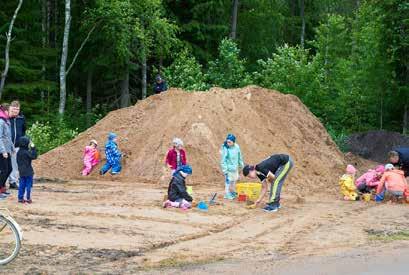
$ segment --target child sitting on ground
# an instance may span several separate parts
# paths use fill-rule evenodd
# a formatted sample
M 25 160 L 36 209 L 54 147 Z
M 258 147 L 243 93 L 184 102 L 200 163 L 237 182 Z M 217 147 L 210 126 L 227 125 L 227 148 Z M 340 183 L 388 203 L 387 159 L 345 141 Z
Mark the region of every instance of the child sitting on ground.
M 188 194 L 185 182 L 187 176 L 192 175 L 192 169 L 190 165 L 184 165 L 177 169 L 174 173 L 171 181 L 168 188 L 168 198 L 163 204 L 163 208 L 172 207 L 186 209 L 191 208 L 192 204 L 192 197 Z
M 378 165 L 374 170 L 370 169 L 360 177 L 357 179 L 355 183 L 357 188 L 359 192 L 364 193 L 371 193 L 372 190 L 376 190 L 377 187 L 383 175 L 385 169 L 383 165 Z
M 17 161 L 19 173 L 19 178 L 18 201 L 20 203 L 27 203 L 32 204 L 31 193 L 31 188 L 32 190 L 34 171 L 32 165 L 32 160 L 37 159 L 37 153 L 36 149 L 34 145 L 27 136 L 22 136 L 18 142 L 19 146 L 19 150 L 17 153 Z M 23 199 L 25 195 L 26 199 Z
M 122 154 L 119 149 L 117 143 L 117 136 L 116 134 L 111 132 L 108 136 L 108 140 L 105 146 L 106 164 L 101 168 L 100 173 L 102 175 L 109 171 L 111 168 L 111 174 L 114 175 L 119 174 L 121 170 L 121 162 Z
M 406 179 L 404 175 L 404 171 L 394 168 L 393 164 L 387 164 L 385 167 L 385 172 L 383 175 L 377 188 L 377 193 L 375 197 L 375 201 L 379 202 L 384 199 L 386 192 L 396 198 L 401 198 L 409 196 L 408 184 Z
M 179 138 L 174 138 L 173 141 L 173 148 L 169 149 L 167 153 L 165 162 L 171 171 L 171 175 L 179 168 L 187 163 L 186 154 L 185 150 L 183 148 L 183 141 Z
M 346 172 L 340 179 L 339 182 L 341 188 L 341 192 L 344 197 L 344 200 L 348 200 L 353 201 L 357 200 L 358 196 L 356 187 L 354 183 L 355 181 L 355 177 L 356 171 L 355 167 L 351 165 L 347 165 Z
M 85 147 L 83 157 L 84 169 L 83 167 L 82 175 L 85 176 L 89 175 L 91 172 L 93 167 L 97 165 L 99 162 L 99 153 L 97 149 L 97 145 L 98 145 L 96 140 L 91 140 L 88 146 Z

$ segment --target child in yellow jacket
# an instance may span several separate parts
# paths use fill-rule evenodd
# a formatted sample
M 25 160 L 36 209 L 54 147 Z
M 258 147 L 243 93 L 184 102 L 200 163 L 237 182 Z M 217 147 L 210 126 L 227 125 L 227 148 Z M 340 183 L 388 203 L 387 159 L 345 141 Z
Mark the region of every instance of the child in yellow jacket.
M 344 196 L 344 200 L 354 201 L 357 200 L 358 195 L 355 183 L 355 178 L 356 170 L 354 166 L 350 165 L 348 165 L 346 169 L 346 174 L 345 174 L 340 178 L 339 182 L 341 190 L 342 195 Z

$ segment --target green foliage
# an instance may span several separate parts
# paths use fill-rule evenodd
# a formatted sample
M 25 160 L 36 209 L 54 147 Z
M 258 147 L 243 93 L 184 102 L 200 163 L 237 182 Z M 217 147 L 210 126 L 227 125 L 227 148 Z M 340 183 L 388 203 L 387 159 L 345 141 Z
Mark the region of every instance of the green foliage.
M 235 42 L 229 39 L 223 39 L 220 44 L 219 49 L 219 53 L 217 59 L 209 62 L 209 69 L 207 75 L 207 77 L 210 83 L 215 86 L 219 86 L 225 88 L 232 88 L 241 87 L 247 85 L 252 82 L 249 73 L 247 73 L 245 66 L 245 59 L 240 58 L 239 54 L 240 52 Z
M 57 147 L 69 141 L 74 138 L 78 135 L 78 131 L 76 130 L 69 129 L 64 121 L 59 121 L 54 123 L 46 122 L 45 123 L 37 122 L 33 123 L 29 129 L 27 130 L 27 134 L 31 139 L 36 146 L 40 154 L 44 153 Z
M 205 83 L 205 77 L 202 71 L 202 66 L 198 63 L 194 57 L 189 54 L 187 50 L 184 50 L 178 54 L 172 64 L 164 70 L 165 79 L 166 78 L 170 87 L 177 87 L 182 88 L 189 91 L 202 91 L 207 89 L 207 85 Z

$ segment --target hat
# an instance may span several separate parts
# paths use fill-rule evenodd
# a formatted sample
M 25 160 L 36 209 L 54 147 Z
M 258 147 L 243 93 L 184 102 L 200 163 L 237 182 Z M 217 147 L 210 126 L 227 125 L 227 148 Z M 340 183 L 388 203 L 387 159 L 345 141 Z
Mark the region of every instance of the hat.
M 226 138 L 226 141 L 228 141 L 228 140 L 233 142 L 234 144 L 236 141 L 236 137 L 232 134 L 228 134 Z
M 172 141 L 175 146 L 184 146 L 184 145 L 183 141 L 179 138 L 174 138 L 173 141 Z
M 182 172 L 186 174 L 191 175 L 192 173 L 192 167 L 189 165 L 184 165 L 180 167 L 175 171 L 174 175 L 175 174 L 179 172 Z
M 111 131 L 108 135 L 108 139 L 111 140 L 115 139 L 117 136 L 118 135 L 112 132 Z
M 393 170 L 394 169 L 394 165 L 389 163 L 385 165 L 385 171 Z
M 243 168 L 243 174 L 244 176 L 248 176 L 250 172 L 250 171 L 254 170 L 254 166 L 250 165 L 245 165 Z
M 155 81 L 161 81 L 162 79 L 160 75 L 157 75 L 155 79 L 157 80 Z
M 348 164 L 350 165 L 347 165 L 346 171 L 348 174 L 352 174 L 352 175 L 356 173 L 357 172 L 356 168 L 352 165 Z
M 385 169 L 386 168 L 382 165 L 378 165 L 375 169 L 376 172 L 379 173 L 384 173 Z
M 90 140 L 90 143 L 95 143 L 93 144 L 98 145 L 98 142 L 94 139 Z

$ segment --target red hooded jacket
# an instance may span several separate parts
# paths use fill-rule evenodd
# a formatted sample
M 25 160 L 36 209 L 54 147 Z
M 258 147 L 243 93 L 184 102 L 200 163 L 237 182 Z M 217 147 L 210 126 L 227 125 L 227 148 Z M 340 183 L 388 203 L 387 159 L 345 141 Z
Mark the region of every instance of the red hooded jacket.
M 169 150 L 166 157 L 166 164 L 170 166 L 173 170 L 177 169 L 177 152 L 175 148 L 173 148 Z M 180 157 L 181 165 L 186 165 L 187 161 L 186 158 L 186 154 L 184 150 L 182 148 L 180 151 Z

